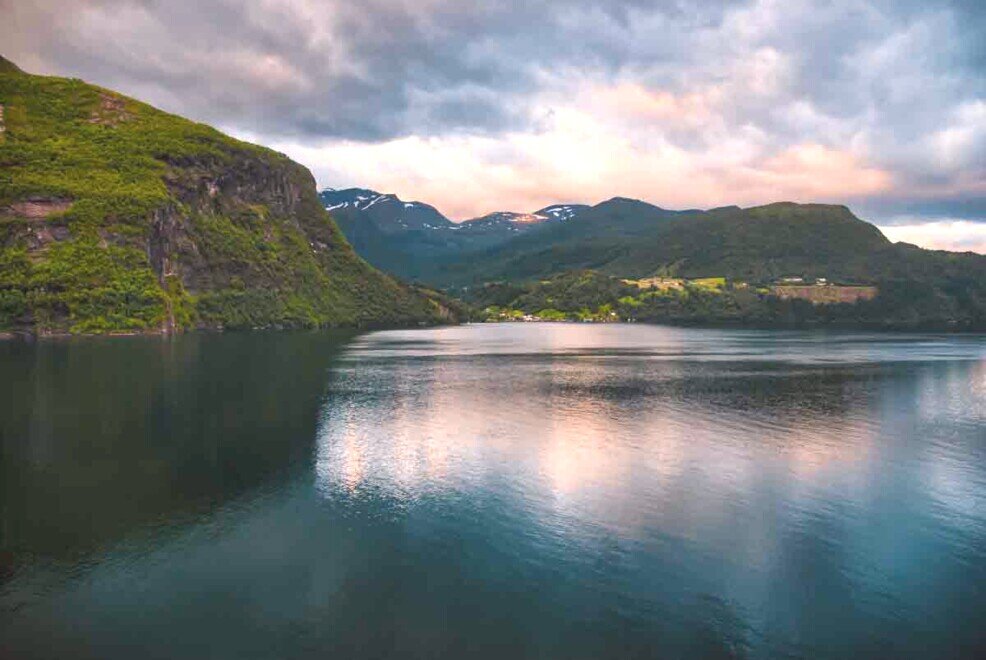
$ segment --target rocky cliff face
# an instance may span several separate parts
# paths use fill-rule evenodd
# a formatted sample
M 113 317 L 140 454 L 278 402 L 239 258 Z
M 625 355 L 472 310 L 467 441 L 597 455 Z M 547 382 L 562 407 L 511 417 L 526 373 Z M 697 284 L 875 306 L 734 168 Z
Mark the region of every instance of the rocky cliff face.
M 428 323 L 448 320 L 450 312 L 439 297 L 408 287 L 374 269 L 357 257 L 318 200 L 312 176 L 305 168 L 277 153 L 228 138 L 218 132 L 79 81 L 28 75 L 10 67 L 0 69 L 0 102 L 5 108 L 5 147 L 0 157 L 0 330 L 45 333 L 76 332 L 166 332 L 189 328 L 361 326 Z

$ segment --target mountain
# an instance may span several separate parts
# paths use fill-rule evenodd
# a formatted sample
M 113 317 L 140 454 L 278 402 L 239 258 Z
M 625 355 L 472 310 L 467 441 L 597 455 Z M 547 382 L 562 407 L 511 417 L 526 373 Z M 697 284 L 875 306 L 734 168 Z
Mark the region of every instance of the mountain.
M 357 326 L 439 322 L 450 314 L 441 297 L 400 283 L 359 258 L 319 202 L 311 172 L 279 153 L 232 139 L 209 127 L 164 112 L 114 92 L 73 79 L 29 75 L 0 58 L 0 331 L 50 333 L 165 332 L 189 328 Z
M 792 274 L 850 279 L 867 278 L 867 260 L 892 246 L 874 226 L 855 218 L 846 207 L 784 203 L 746 209 L 727 207 L 710 211 L 671 211 L 637 200 L 614 198 L 586 210 L 568 222 L 506 243 L 446 265 L 440 278 L 449 283 L 548 276 L 564 271 L 589 268 L 629 278 L 665 274 L 695 277 L 724 276 L 760 281 Z
M 451 221 L 432 206 L 418 202 L 406 202 L 394 195 L 361 188 L 336 189 L 328 188 L 318 194 L 323 207 L 330 212 L 356 251 L 375 266 L 406 279 L 433 280 L 437 268 L 447 261 L 454 261 L 458 256 L 498 245 L 541 226 L 570 220 L 589 207 L 582 205 L 554 205 L 533 213 L 499 211 L 457 223 Z
M 844 206 L 815 204 L 776 203 L 747 209 L 728 207 L 707 212 L 686 212 L 667 225 L 642 237 L 632 246 L 606 264 L 605 271 L 612 273 L 627 273 L 632 276 L 645 276 L 657 270 L 689 277 L 720 276 L 760 282 L 793 275 L 809 278 L 824 277 L 854 281 L 869 281 L 877 276 L 872 259 L 879 257 L 893 258 L 897 250 L 875 226 L 859 219 Z
M 876 227 L 856 217 L 847 207 L 836 205 L 780 203 L 744 209 L 733 206 L 708 210 L 669 211 L 637 200 L 614 198 L 579 213 L 570 221 L 516 237 L 508 241 L 443 262 L 429 281 L 440 286 L 471 286 L 494 280 L 516 281 L 547 277 L 574 270 L 590 269 L 614 276 L 634 278 L 662 275 L 685 277 L 723 277 L 752 282 L 768 282 L 787 276 L 865 283 L 903 280 L 980 282 L 986 275 L 986 257 L 974 254 L 931 251 L 888 241 Z
M 475 285 L 490 280 L 519 280 L 550 275 L 568 270 L 599 269 L 631 248 L 637 241 L 657 231 L 662 224 L 680 216 L 681 212 L 669 211 L 638 200 L 616 197 L 591 207 L 583 208 L 566 221 L 542 224 L 537 229 L 470 253 L 455 255 L 436 265 L 430 281 L 445 286 Z
M 529 313 L 550 299 L 567 299 L 572 308 L 549 309 L 576 317 L 585 312 L 579 305 L 588 298 L 625 318 L 641 320 L 783 323 L 858 323 L 872 326 L 986 329 L 986 255 L 926 250 L 890 241 L 874 226 L 858 218 L 844 205 L 780 203 L 748 208 L 729 206 L 706 210 L 671 211 L 639 200 L 616 197 L 593 206 L 555 206 L 530 214 L 495 213 L 457 225 L 398 232 L 386 237 L 387 250 L 401 258 L 378 262 L 371 249 L 363 254 L 382 267 L 461 294 L 480 306 L 504 307 Z M 806 300 L 779 302 L 770 295 L 771 285 L 784 277 L 873 286 L 881 293 L 876 299 L 845 310 L 840 305 L 812 307 Z M 731 288 L 713 294 L 704 289 L 678 300 L 651 300 L 628 308 L 620 302 L 621 280 L 657 277 L 695 279 L 712 278 L 729 280 Z M 580 294 L 572 296 L 571 282 L 578 282 Z
M 708 211 L 666 211 L 638 201 L 615 199 L 587 210 L 569 223 L 515 239 L 480 253 L 468 254 L 445 264 L 435 281 L 464 288 L 472 301 L 532 311 L 551 301 L 554 311 L 580 315 L 587 300 L 595 301 L 600 314 L 616 314 L 619 318 L 668 322 L 720 322 L 771 325 L 844 325 L 887 328 L 986 330 L 986 255 L 927 250 L 887 240 L 876 227 L 859 219 L 846 206 L 780 203 L 745 209 L 725 207 Z M 785 278 L 874 286 L 877 297 L 850 304 L 813 304 L 805 300 L 780 300 L 771 284 Z M 729 282 L 727 287 L 712 291 L 701 285 L 654 296 L 647 292 L 636 298 L 618 290 L 621 280 L 656 276 Z M 491 281 L 512 282 L 495 290 L 480 285 Z M 568 276 L 585 269 L 597 271 L 594 277 Z M 557 304 L 568 299 L 569 309 Z M 823 287 L 810 294 L 829 291 Z
M 686 277 L 722 277 L 765 284 L 782 277 L 825 278 L 829 280 L 872 284 L 908 280 L 926 282 L 955 291 L 967 287 L 975 297 L 986 274 L 986 256 L 932 251 L 889 242 L 876 227 L 858 218 L 846 206 L 784 202 L 749 208 L 728 206 L 704 210 L 671 211 L 633 198 L 615 197 L 595 205 L 554 205 L 530 214 L 498 212 L 455 225 L 431 206 L 423 205 L 441 219 L 411 227 L 384 214 L 384 209 L 400 210 L 402 204 L 377 202 L 369 210 L 333 209 L 344 232 L 368 261 L 394 273 L 446 288 L 474 287 L 490 281 L 520 282 L 588 269 L 617 277 L 638 278 L 659 275 Z M 364 197 L 363 206 L 380 196 L 371 190 L 350 194 Z
M 352 216 L 358 215 L 366 218 L 386 233 L 434 229 L 438 230 L 454 228 L 455 225 L 432 206 L 418 202 L 405 202 L 391 194 L 381 194 L 371 190 L 355 188 L 341 190 L 327 189 L 319 193 L 319 198 L 327 210 L 337 217 Z

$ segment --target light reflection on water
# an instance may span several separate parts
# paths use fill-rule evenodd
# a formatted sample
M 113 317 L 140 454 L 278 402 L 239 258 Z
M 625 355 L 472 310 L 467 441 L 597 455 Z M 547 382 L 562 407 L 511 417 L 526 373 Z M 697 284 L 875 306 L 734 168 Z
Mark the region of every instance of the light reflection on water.
M 952 551 L 959 565 L 986 552 L 986 363 L 983 339 L 706 331 L 647 327 L 550 325 L 451 328 L 428 333 L 390 332 L 366 336 L 348 350 L 326 401 L 317 442 L 316 481 L 323 496 L 384 497 L 404 509 L 426 501 L 463 501 L 497 492 L 503 506 L 498 524 L 540 536 L 535 551 L 561 561 L 567 553 L 600 553 L 609 543 L 632 544 L 626 552 L 663 575 L 671 569 L 697 597 L 703 592 L 700 570 L 720 572 L 715 601 L 746 613 L 739 618 L 763 639 L 745 650 L 798 652 L 798 638 L 825 637 L 825 618 L 842 604 L 854 617 L 837 616 L 843 639 L 807 649 L 850 648 L 864 640 L 894 645 L 869 629 L 860 610 L 877 604 L 895 624 L 918 624 L 938 605 L 907 600 L 908 556 Z M 929 584 L 959 577 L 927 565 L 917 581 Z M 716 567 L 699 569 L 667 548 L 704 557 Z M 642 602 L 672 607 L 659 588 L 638 596 Z
M 804 488 L 828 478 L 826 471 L 860 465 L 872 459 L 882 419 L 873 414 L 885 396 L 875 384 L 893 388 L 906 363 L 953 359 L 956 367 L 931 373 L 919 381 L 914 410 L 927 423 L 939 416 L 977 432 L 984 423 L 981 403 L 986 375 L 982 343 L 962 342 L 950 345 L 877 336 L 872 345 L 857 338 L 792 335 L 787 342 L 767 333 L 740 333 L 738 350 L 718 332 L 631 326 L 558 326 L 502 326 L 434 330 L 435 340 L 424 340 L 415 332 L 376 333 L 357 342 L 349 351 L 332 386 L 319 431 L 317 473 L 327 493 L 339 481 L 353 491 L 366 482 L 402 498 L 433 491 L 478 489 L 490 473 L 539 486 L 552 501 L 568 498 L 636 498 L 633 480 L 666 486 L 690 469 L 728 489 L 769 472 L 790 477 L 791 487 Z M 708 339 L 688 340 L 690 333 L 716 333 Z M 624 337 L 631 330 L 642 336 Z
M 980 613 L 986 610 L 986 342 L 980 337 L 674 329 L 640 325 L 491 325 L 372 333 L 332 344 L 316 335 L 254 335 L 182 340 L 160 351 L 143 343 L 77 346 L 18 356 L 31 369 L 10 371 L 14 404 L 0 404 L 0 432 L 5 456 L 0 546 L 15 569 L 0 581 L 0 655 L 51 657 L 699 657 L 973 657 L 986 648 Z M 106 373 L 98 417 L 80 388 L 97 362 Z M 145 377 L 128 381 L 136 363 Z

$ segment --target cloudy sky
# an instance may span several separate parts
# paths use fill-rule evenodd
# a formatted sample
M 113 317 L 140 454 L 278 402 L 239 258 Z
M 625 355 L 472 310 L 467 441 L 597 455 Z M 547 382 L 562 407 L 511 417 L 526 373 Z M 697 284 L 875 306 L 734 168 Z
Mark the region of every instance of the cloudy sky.
M 986 252 L 986 3 L 981 0 L 490 0 L 0 0 L 0 50 L 31 72 L 76 76 L 118 90 L 287 153 L 312 169 L 321 187 L 363 186 L 434 204 L 456 220 L 496 210 L 530 211 L 553 202 L 597 202 L 616 195 L 640 198 L 671 209 L 790 200 L 845 203 L 897 241 Z

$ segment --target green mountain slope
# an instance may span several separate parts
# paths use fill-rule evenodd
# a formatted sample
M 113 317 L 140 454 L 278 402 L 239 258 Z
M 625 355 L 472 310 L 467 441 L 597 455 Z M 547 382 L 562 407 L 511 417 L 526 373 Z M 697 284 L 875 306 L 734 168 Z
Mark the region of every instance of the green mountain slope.
M 617 199 L 597 205 L 566 223 L 531 232 L 481 252 L 462 254 L 437 266 L 430 281 L 447 286 L 465 286 L 495 280 L 518 281 L 582 269 L 593 269 L 619 277 L 644 277 L 658 275 L 689 277 L 726 277 L 754 282 L 768 282 L 786 275 L 865 283 L 877 283 L 898 278 L 940 282 L 959 280 L 981 284 L 986 276 L 986 257 L 977 254 L 934 251 L 889 242 L 876 227 L 855 217 L 846 207 L 835 205 L 780 203 L 746 209 L 727 207 L 705 211 L 669 211 L 641 202 Z
M 688 213 L 669 211 L 637 200 L 614 198 L 586 210 L 564 222 L 543 225 L 517 237 L 483 250 L 464 252 L 434 263 L 424 280 L 443 286 L 467 286 L 493 280 L 522 280 L 537 277 L 545 277 L 562 272 L 581 269 L 605 269 L 606 265 L 622 257 L 639 241 L 658 232 L 670 221 Z
M 461 254 L 435 265 L 430 281 L 457 289 L 479 306 L 503 307 L 533 313 L 546 309 L 577 316 L 604 306 L 623 319 L 691 322 L 731 322 L 765 324 L 833 323 L 877 327 L 986 330 L 986 255 L 934 251 L 888 241 L 875 226 L 858 219 L 845 206 L 781 203 L 746 209 L 727 207 L 705 211 L 670 212 L 639 201 L 614 199 L 585 211 L 564 223 L 532 231 L 486 250 Z M 758 291 L 785 277 L 875 286 L 879 293 L 873 301 L 842 305 L 814 305 L 806 301 L 784 301 Z M 655 276 L 683 278 L 727 278 L 731 284 L 725 291 L 711 292 L 699 288 L 687 295 L 645 296 L 641 302 L 619 303 L 626 296 L 610 278 L 646 278 Z M 578 273 L 588 268 L 596 273 L 587 279 Z M 499 287 L 482 286 L 491 282 L 501 282 Z
M 464 255 L 460 261 L 448 263 L 436 279 L 453 284 L 500 279 L 519 279 L 548 276 L 566 271 L 589 268 L 619 276 L 642 277 L 657 274 L 693 277 L 724 276 L 760 281 L 791 274 L 851 278 L 865 275 L 868 259 L 876 253 L 893 247 L 874 226 L 857 219 L 843 206 L 782 203 L 748 209 L 729 207 L 707 211 L 669 211 L 638 201 L 617 198 L 593 207 L 567 223 L 514 239 L 480 255 Z
M 722 276 L 757 281 L 764 281 L 788 275 L 856 280 L 870 278 L 868 264 L 873 255 L 892 249 L 891 243 L 872 225 L 858 219 L 844 206 L 813 204 L 778 203 L 748 209 L 730 208 L 686 214 L 634 242 L 625 252 L 606 264 L 607 272 L 643 276 L 659 271 L 691 277 Z
M 385 325 L 440 321 L 450 315 L 441 298 L 406 286 L 374 269 L 357 256 L 319 202 L 311 173 L 281 154 L 229 138 L 215 130 L 78 80 L 27 75 L 5 60 L 0 60 L 0 319 L 0 330 L 61 332 L 163 331 L 197 327 L 309 327 L 337 325 Z

